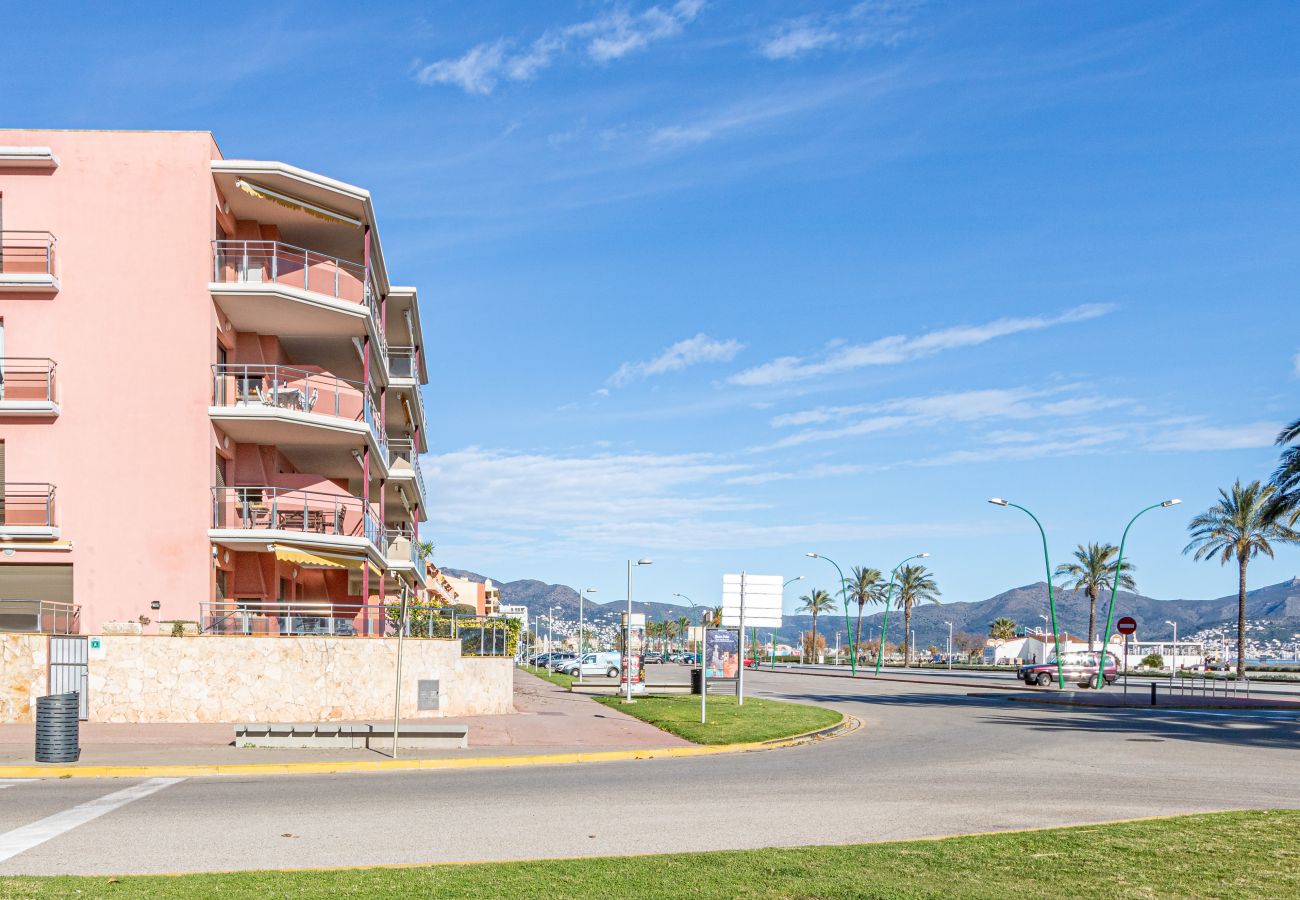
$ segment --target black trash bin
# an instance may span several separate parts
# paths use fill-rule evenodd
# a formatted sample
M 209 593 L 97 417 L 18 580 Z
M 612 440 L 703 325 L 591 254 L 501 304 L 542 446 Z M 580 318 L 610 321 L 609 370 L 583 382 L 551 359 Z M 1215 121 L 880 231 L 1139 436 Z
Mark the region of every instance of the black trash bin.
M 44 696 L 37 698 L 35 757 L 37 762 L 46 763 L 76 762 L 79 757 L 79 697 L 76 692 Z
M 701 694 L 703 681 L 703 670 L 700 668 L 692 668 L 690 674 L 691 693 L 695 695 Z

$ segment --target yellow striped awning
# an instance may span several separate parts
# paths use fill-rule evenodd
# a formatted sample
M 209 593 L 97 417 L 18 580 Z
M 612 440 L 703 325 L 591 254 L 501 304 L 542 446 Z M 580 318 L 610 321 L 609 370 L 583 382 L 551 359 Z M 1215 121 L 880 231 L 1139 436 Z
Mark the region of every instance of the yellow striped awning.
M 363 223 L 354 217 L 319 206 L 293 196 L 281 193 L 260 185 L 253 184 L 243 179 L 238 179 L 235 184 L 239 189 L 252 196 L 272 202 L 287 208 L 307 214 L 333 223 L 361 227 Z
M 291 547 L 277 546 L 275 550 L 276 559 L 310 568 L 334 568 L 361 571 L 364 562 L 374 575 L 382 577 L 382 573 L 371 561 L 353 557 L 324 554 Z

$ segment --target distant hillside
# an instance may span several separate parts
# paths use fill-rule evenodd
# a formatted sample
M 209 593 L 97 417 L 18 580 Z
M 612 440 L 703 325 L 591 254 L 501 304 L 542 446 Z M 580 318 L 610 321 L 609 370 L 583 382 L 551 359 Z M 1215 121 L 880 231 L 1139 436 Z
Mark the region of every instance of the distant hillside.
M 1049 608 L 1045 581 L 1012 589 L 982 601 L 945 603 L 914 608 L 912 623 L 919 644 L 943 645 L 949 631 L 946 622 L 953 622 L 954 631 L 986 635 L 991 621 L 1005 616 L 1028 628 L 1041 626 Z M 1122 591 L 1116 597 L 1116 616 L 1131 615 L 1139 621 L 1138 639 L 1157 640 L 1171 637 L 1173 628 L 1165 622 L 1176 621 L 1181 635 L 1224 622 L 1236 623 L 1236 594 L 1209 600 L 1162 600 Z M 558 618 L 577 620 L 578 596 L 574 588 L 531 580 L 499 583 L 503 603 L 528 606 L 534 619 L 554 606 Z M 1292 623 L 1300 631 L 1300 577 L 1248 592 L 1247 617 L 1253 619 Z M 1083 592 L 1055 591 L 1059 626 L 1062 630 L 1083 636 L 1088 628 L 1088 598 Z M 688 606 L 638 600 L 632 606 L 655 621 L 687 614 L 696 622 L 699 615 Z M 622 600 L 596 604 L 589 595 L 585 605 L 586 618 L 593 623 L 614 623 L 627 606 Z M 819 616 L 818 629 L 833 645 L 838 631 L 843 643 L 844 617 L 842 612 Z M 811 616 L 787 615 L 782 633 L 791 642 L 799 631 L 811 628 Z M 877 634 L 884 614 L 878 608 L 863 617 L 863 640 Z M 902 614 L 891 609 L 889 641 L 899 641 L 902 636 Z M 485 577 L 465 570 L 443 569 L 447 573 L 481 582 Z M 1097 632 L 1103 628 L 1108 594 L 1099 599 Z M 850 609 L 850 629 L 856 629 L 856 605 Z

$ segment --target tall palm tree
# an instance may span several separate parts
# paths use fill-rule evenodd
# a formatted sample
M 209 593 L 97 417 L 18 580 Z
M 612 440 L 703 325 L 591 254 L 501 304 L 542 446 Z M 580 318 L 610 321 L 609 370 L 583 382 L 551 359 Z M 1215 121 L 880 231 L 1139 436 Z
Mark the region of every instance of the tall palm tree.
M 689 616 L 683 615 L 676 619 L 677 632 L 679 639 L 679 649 L 685 649 L 686 645 L 689 641 L 691 622 Z
M 1282 453 L 1280 464 L 1272 476 L 1271 483 L 1277 489 L 1272 503 L 1286 514 L 1285 523 L 1290 527 L 1295 527 L 1300 520 L 1300 418 L 1285 426 L 1276 439 L 1277 444 L 1286 448 Z
M 1016 627 L 1016 623 L 1011 618 L 1001 617 L 990 623 L 990 637 L 996 640 L 1003 641 L 1010 640 L 1015 637 Z
M 940 593 L 937 584 L 931 576 L 926 566 L 917 562 L 903 567 L 898 571 L 898 607 L 904 611 L 905 624 L 902 648 L 905 661 L 910 660 L 910 622 L 913 606 L 920 602 L 939 603 Z
M 1074 552 L 1074 562 L 1064 563 L 1056 568 L 1055 577 L 1067 579 L 1064 586 L 1077 591 L 1084 591 L 1090 600 L 1088 631 L 1089 650 L 1093 650 L 1097 600 L 1101 591 L 1111 589 L 1115 584 L 1119 549 L 1111 544 L 1079 544 Z M 1124 560 L 1118 578 L 1118 587 L 1128 590 L 1136 590 L 1136 583 L 1129 573 L 1136 568 L 1129 560 Z
M 1235 559 L 1238 568 L 1237 677 L 1244 677 L 1246 596 L 1247 571 L 1250 560 L 1261 553 L 1271 558 L 1274 554 L 1271 541 L 1300 542 L 1300 534 L 1283 522 L 1288 512 L 1275 501 L 1277 487 L 1271 484 L 1264 486 L 1257 480 L 1243 486 L 1239 478 L 1229 491 L 1221 489 L 1219 501 L 1208 510 L 1194 517 L 1188 525 L 1191 540 L 1182 552 L 1193 553 L 1196 560 L 1218 558 L 1222 566 Z
M 855 566 L 851 570 L 848 581 L 845 602 L 856 602 L 858 607 L 854 647 L 858 649 L 861 645 L 862 624 L 864 608 L 867 603 L 880 602 L 883 597 L 884 583 L 883 575 L 879 569 Z
M 723 606 L 716 606 L 711 608 L 706 608 L 704 615 L 708 620 L 711 627 L 720 627 L 722 622 L 723 612 Z
M 801 613 L 810 613 L 812 617 L 812 654 L 816 654 L 817 624 L 818 617 L 821 613 L 831 611 L 834 607 L 834 600 L 829 593 L 821 589 L 814 589 L 810 594 L 806 594 L 800 597 L 801 605 L 797 611 Z

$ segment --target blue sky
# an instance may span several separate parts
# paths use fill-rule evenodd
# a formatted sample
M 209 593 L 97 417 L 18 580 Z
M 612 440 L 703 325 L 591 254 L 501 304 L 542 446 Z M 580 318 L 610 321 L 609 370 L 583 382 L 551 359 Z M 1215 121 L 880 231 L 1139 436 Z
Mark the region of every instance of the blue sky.
M 1234 572 L 1181 556 L 1187 519 L 1235 477 L 1264 477 L 1278 458 L 1271 438 L 1300 411 L 1300 186 L 1300 9 L 1290 3 L 806 3 L 615 2 L 239 5 L 208 9 L 24 6 L 6 14 L 11 40 L 0 62 L 7 126 L 211 129 L 228 157 L 280 158 L 372 189 L 391 272 L 420 288 L 430 365 L 432 530 L 441 564 L 600 588 L 603 601 L 623 597 L 624 559 L 648 554 L 657 563 L 637 573 L 640 599 L 715 598 L 724 570 L 810 576 L 805 585 L 830 587 L 833 569 L 803 551 L 884 568 L 924 548 L 947 600 L 976 600 L 1043 575 L 1031 521 L 983 502 L 991 494 L 1015 499 L 1041 515 L 1058 560 L 1082 540 L 1117 540 L 1127 518 L 1145 503 L 1179 495 L 1185 506 L 1148 515 L 1129 542 L 1142 590 L 1155 596 L 1214 597 L 1234 590 Z M 1257 586 L 1300 572 L 1300 548 L 1253 566 Z

